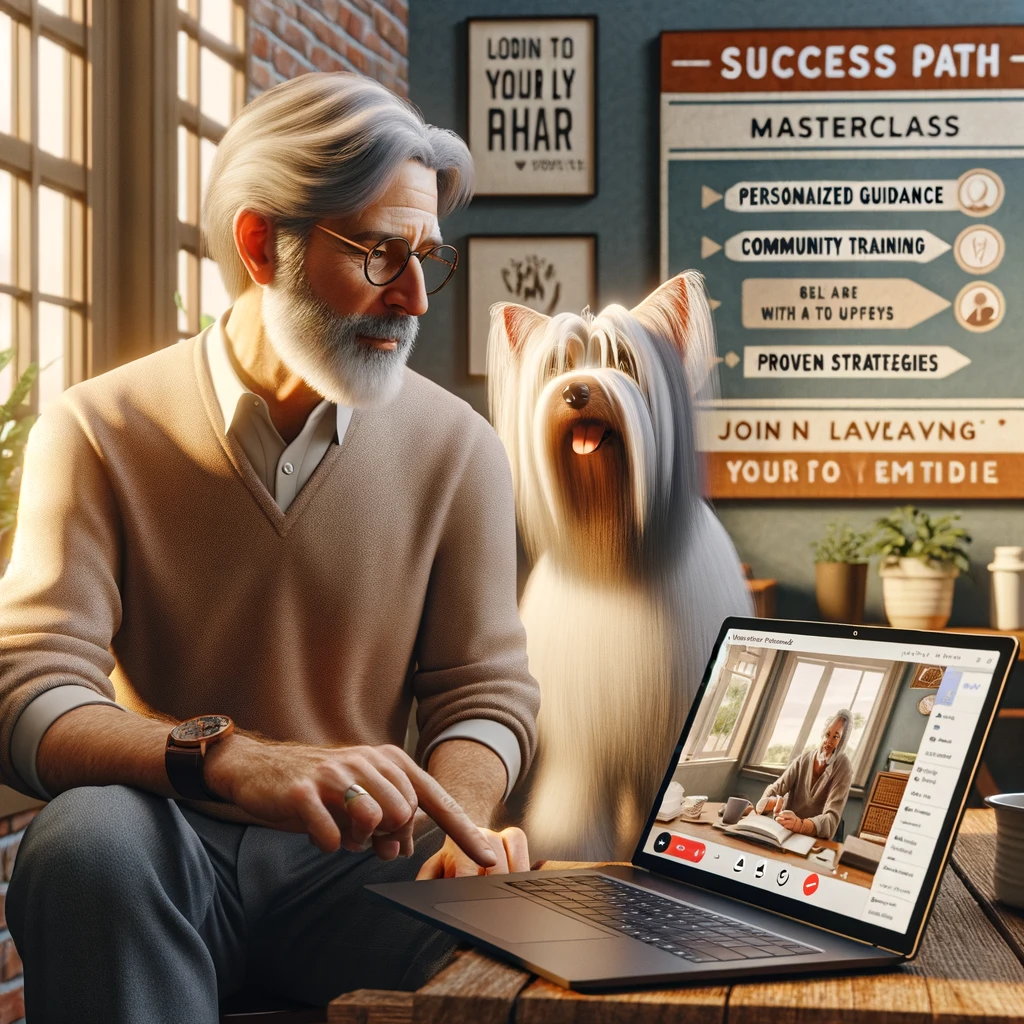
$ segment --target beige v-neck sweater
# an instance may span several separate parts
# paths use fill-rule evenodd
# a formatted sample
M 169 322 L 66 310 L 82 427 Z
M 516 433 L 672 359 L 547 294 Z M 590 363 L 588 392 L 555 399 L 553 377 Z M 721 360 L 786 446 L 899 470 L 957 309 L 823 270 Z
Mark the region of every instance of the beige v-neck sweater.
M 36 423 L 26 453 L 18 526 L 11 563 L 0 584 L 0 774 L 6 784 L 31 792 L 11 761 L 11 737 L 22 710 L 42 692 L 68 684 L 83 685 L 139 711 L 151 708 L 179 719 L 215 711 L 271 738 L 319 744 L 402 744 L 413 694 L 418 698 L 419 751 L 455 723 L 488 718 L 509 728 L 519 741 L 524 774 L 534 753 L 539 691 L 528 671 L 525 639 L 516 604 L 516 557 L 512 483 L 504 450 L 490 426 L 463 401 L 408 369 L 399 395 L 389 405 L 355 411 L 342 444 L 332 446 L 285 514 L 281 512 L 224 426 L 201 346 L 192 338 L 69 389 Z

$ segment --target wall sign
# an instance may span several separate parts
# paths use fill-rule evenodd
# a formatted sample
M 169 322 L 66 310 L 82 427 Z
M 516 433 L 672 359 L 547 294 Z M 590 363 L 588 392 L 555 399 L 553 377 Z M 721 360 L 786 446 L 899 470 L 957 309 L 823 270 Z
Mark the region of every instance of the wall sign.
M 592 195 L 595 191 L 595 17 L 569 18 L 473 19 L 468 20 L 468 140 L 476 168 L 476 195 Z
M 490 321 L 490 306 L 498 302 L 512 302 L 532 308 L 549 316 L 563 312 L 580 313 L 586 307 L 596 304 L 596 235 L 567 235 L 563 236 L 478 236 L 468 238 L 469 346 L 469 374 L 486 375 L 486 352 Z
M 1024 498 L 1024 373 L 1019 324 L 1024 311 L 1024 27 L 666 32 L 661 36 L 661 268 L 664 278 L 690 266 L 703 270 L 716 311 L 722 398 L 702 409 L 701 432 L 712 496 L 723 498 Z

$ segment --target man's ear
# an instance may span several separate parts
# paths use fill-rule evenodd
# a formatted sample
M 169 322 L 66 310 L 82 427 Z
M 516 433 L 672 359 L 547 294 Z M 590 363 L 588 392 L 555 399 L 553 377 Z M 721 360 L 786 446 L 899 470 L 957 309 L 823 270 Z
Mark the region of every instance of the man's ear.
M 662 284 L 630 311 L 650 332 L 661 336 L 674 344 L 685 357 L 690 326 L 693 296 L 694 272 L 688 271 L 679 274 Z
M 259 285 L 266 285 L 273 281 L 274 274 L 273 243 L 273 231 L 271 223 L 267 217 L 248 209 L 240 209 L 236 214 L 233 224 L 233 231 L 237 252 L 252 280 Z
M 492 336 L 499 328 L 507 341 L 509 351 L 516 356 L 520 355 L 524 344 L 529 335 L 549 322 L 550 318 L 528 307 L 512 303 L 498 303 L 490 306 Z

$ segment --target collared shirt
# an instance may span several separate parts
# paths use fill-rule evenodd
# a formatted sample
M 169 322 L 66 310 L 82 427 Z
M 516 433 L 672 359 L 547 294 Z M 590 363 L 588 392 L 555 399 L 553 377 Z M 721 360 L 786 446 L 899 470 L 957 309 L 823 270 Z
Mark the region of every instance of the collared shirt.
M 266 402 L 243 384 L 232 363 L 228 352 L 223 318 L 209 328 L 204 339 L 207 362 L 224 422 L 225 434 L 231 433 L 241 446 L 251 466 L 283 512 L 287 511 L 292 502 L 314 471 L 336 437 L 339 444 L 343 441 L 352 415 L 353 408 L 323 400 L 313 409 L 298 436 L 286 445 L 273 423 Z

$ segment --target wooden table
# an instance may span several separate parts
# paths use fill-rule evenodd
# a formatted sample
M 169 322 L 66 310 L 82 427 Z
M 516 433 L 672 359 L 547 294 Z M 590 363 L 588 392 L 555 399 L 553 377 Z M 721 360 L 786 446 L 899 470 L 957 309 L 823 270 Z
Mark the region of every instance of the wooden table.
M 837 878 L 845 874 L 844 881 L 870 888 L 873 881 L 873 874 L 838 863 L 844 844 L 830 840 L 816 839 L 815 846 L 833 850 L 835 854 L 834 870 L 809 859 L 809 855 L 802 855 L 785 850 L 713 827 L 719 821 L 718 812 L 723 802 L 705 802 L 700 818 L 696 821 L 680 817 L 668 822 L 657 822 L 656 827 L 686 835 L 702 841 L 717 843 L 756 857 L 760 854 L 773 860 L 788 860 L 805 870 L 813 870 L 822 875 L 830 875 Z
M 464 950 L 456 960 L 415 993 L 362 990 L 339 997 L 328 1007 L 328 1021 L 342 1024 L 708 1024 L 1024 1024 L 1024 917 L 994 902 L 992 879 L 995 821 L 990 810 L 968 810 L 950 867 L 946 870 L 918 959 L 897 969 L 881 974 L 845 974 L 772 982 L 729 983 L 626 992 L 596 996 L 565 990 L 475 951 Z M 550 863 L 552 869 L 580 866 Z

